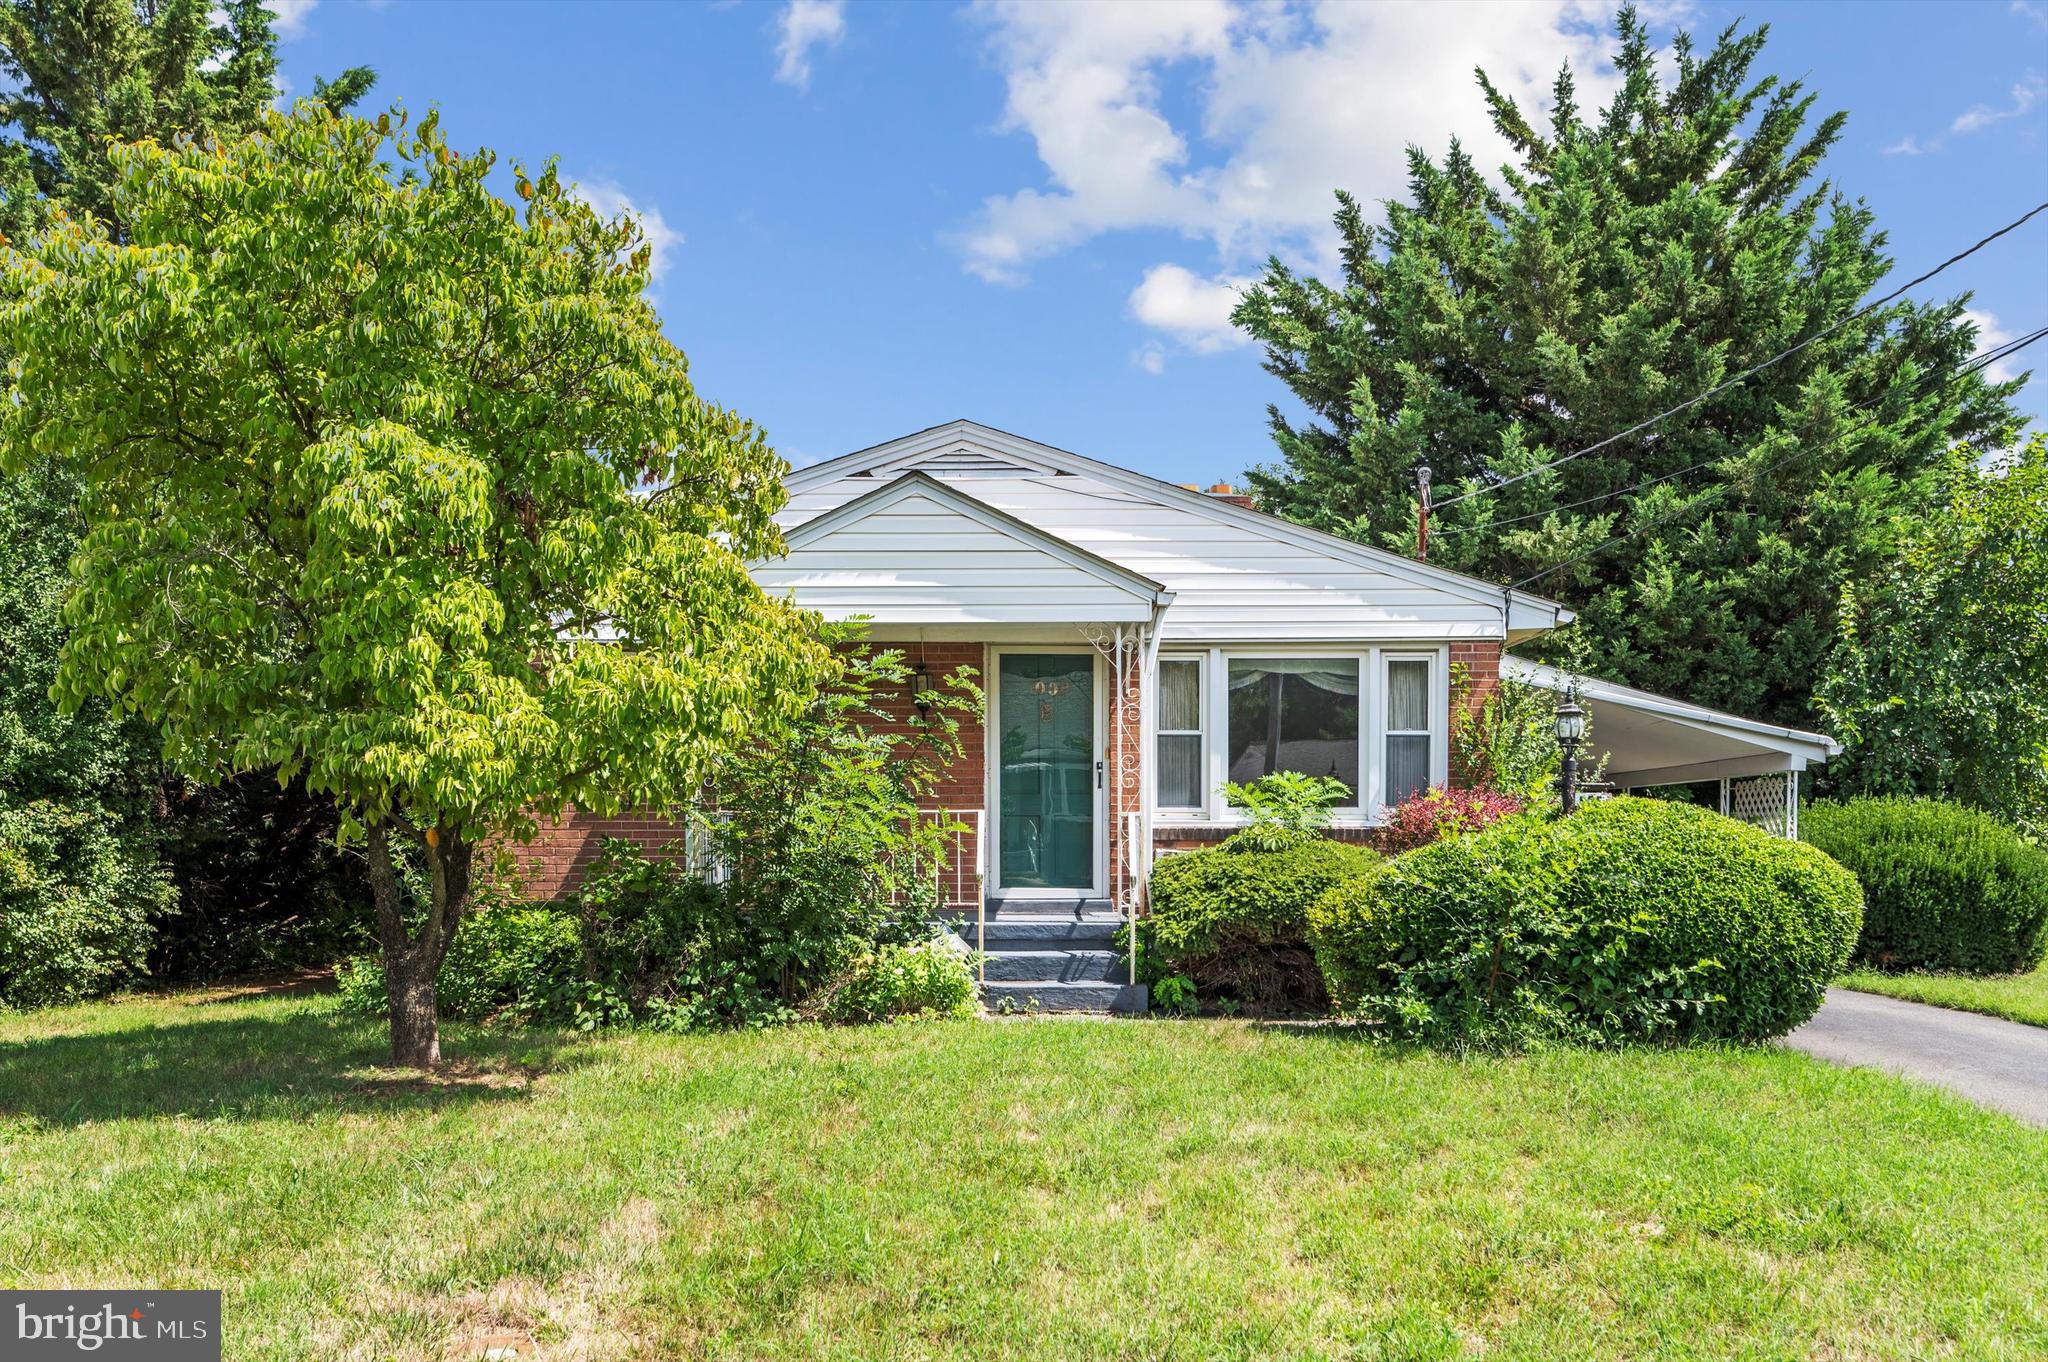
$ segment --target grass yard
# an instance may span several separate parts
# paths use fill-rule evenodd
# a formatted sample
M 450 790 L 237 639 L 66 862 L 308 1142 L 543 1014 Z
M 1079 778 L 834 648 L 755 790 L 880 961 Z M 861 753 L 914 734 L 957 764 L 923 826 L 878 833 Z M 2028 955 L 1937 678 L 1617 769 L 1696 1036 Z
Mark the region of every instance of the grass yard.
M 1874 1073 L 1836 1070 L 1783 1051 L 1547 1055 L 1471 1062 L 1381 1053 L 1352 1037 L 1223 1023 L 964 1023 L 600 1041 L 454 1030 L 460 1071 L 430 1084 L 381 1067 L 382 1036 L 315 995 L 231 1000 L 197 994 L 0 1019 L 0 1279 L 12 1286 L 216 1286 L 225 1289 L 229 1358 L 449 1359 L 516 1344 L 524 1357 L 1179 1359 L 1244 1358 L 2022 1358 L 2048 1350 L 2048 1134 Z
M 2048 961 L 2030 973 L 1985 977 L 1930 973 L 1882 973 L 1864 970 L 1854 971 L 1837 982 L 1844 987 L 1995 1016 L 2048 1027 Z

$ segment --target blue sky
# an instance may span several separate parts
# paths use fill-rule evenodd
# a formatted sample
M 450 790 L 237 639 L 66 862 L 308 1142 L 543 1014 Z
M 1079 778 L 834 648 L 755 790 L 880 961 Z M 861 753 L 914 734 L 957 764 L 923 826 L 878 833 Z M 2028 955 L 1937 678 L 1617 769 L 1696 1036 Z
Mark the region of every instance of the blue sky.
M 1327 270 L 1329 190 L 1342 184 L 1370 200 L 1400 194 L 1405 145 L 1440 151 L 1455 130 L 1490 164 L 1499 162 L 1469 72 L 1476 63 L 1536 103 L 1562 60 L 1573 60 L 1585 104 L 1601 91 L 1611 37 L 1598 2 L 1338 6 L 1217 0 L 1135 5 L 847 3 L 819 0 L 708 4 L 277 0 L 289 87 L 365 62 L 381 75 L 372 105 L 438 106 L 451 139 L 536 163 L 552 154 L 600 205 L 641 211 L 660 252 L 656 303 L 706 395 L 756 419 L 793 462 L 811 462 L 962 415 L 1177 481 L 1228 479 L 1271 456 L 1263 409 L 1286 394 L 1221 320 L 1234 287 L 1269 253 Z M 1660 41 L 1679 23 L 1703 37 L 1740 18 L 1772 25 L 1762 69 L 1798 78 L 1852 118 L 1827 173 L 1875 207 L 1903 280 L 2048 196 L 2048 2 L 1695 4 L 1649 6 Z M 2048 218 L 1933 281 L 1942 296 L 1970 289 L 1995 335 L 2048 326 Z M 2029 385 L 2027 410 L 2048 412 L 2047 377 Z

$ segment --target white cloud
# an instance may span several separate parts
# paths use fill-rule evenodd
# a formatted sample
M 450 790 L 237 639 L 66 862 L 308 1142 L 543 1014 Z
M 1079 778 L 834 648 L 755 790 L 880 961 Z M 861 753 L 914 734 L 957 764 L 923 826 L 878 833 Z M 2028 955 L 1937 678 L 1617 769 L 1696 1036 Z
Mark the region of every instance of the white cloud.
M 2017 335 L 2002 324 L 1995 314 L 1976 309 L 1965 309 L 1961 315 L 1963 320 L 1974 326 L 1977 334 L 1973 353 L 1980 354 L 2016 339 Z M 2002 359 L 1986 366 L 1984 373 L 1992 382 L 2005 382 L 2017 376 L 2019 372 L 2010 359 Z
M 2030 72 L 2025 79 L 2011 87 L 2009 107 L 1997 108 L 1980 103 L 1958 116 L 1951 125 L 1950 132 L 1957 134 L 1971 133 L 1998 123 L 2023 116 L 2035 107 L 2048 92 L 2048 86 L 2039 74 Z
M 1164 345 L 1155 340 L 1148 341 L 1132 354 L 1132 363 L 1147 374 L 1155 377 L 1163 374 L 1166 366 L 1166 349 Z
M 2012 0 L 2009 9 L 2012 14 L 2028 20 L 2044 30 L 2048 30 L 2048 9 L 2044 9 L 2042 5 L 2025 0 Z
M 1898 142 L 1881 149 L 1881 154 L 1889 156 L 1896 155 L 1916 156 L 1923 155 L 1928 150 L 1915 137 L 1908 135 Z
M 1326 0 L 1295 7 L 1264 0 L 1193 0 L 1177 5 L 1110 2 L 1074 6 L 982 0 L 991 57 L 1008 84 L 1002 129 L 1030 135 L 1046 174 L 1043 183 L 989 199 L 956 241 L 967 269 L 991 282 L 1021 283 L 1033 263 L 1108 232 L 1175 231 L 1202 245 L 1207 261 L 1154 265 L 1129 295 L 1132 313 L 1188 348 L 1213 350 L 1241 342 L 1227 327 L 1228 298 L 1268 252 L 1324 273 L 1336 268 L 1332 190 L 1346 187 L 1367 203 L 1404 194 L 1410 141 L 1439 156 L 1455 135 L 1488 169 L 1509 158 L 1472 79 L 1476 65 L 1533 114 L 1545 105 L 1558 68 L 1572 64 L 1582 105 L 1595 106 L 1612 91 L 1610 9 L 1604 0 L 1448 5 L 1357 5 Z
M 1251 276 L 1222 276 L 1206 279 L 1179 265 L 1170 263 L 1153 266 L 1128 298 L 1131 313 L 1145 325 L 1164 332 L 1196 351 L 1209 352 L 1246 345 L 1250 338 L 1230 324 L 1229 317 L 1244 289 L 1252 282 Z
M 811 73 L 810 56 L 814 46 L 839 44 L 845 33 L 844 0 L 788 0 L 777 20 L 779 36 L 776 47 L 778 62 L 776 80 L 800 89 L 807 88 Z
M 264 0 L 264 6 L 274 17 L 273 30 L 280 41 L 289 41 L 303 35 L 310 12 L 316 7 L 318 0 Z
M 605 218 L 612 219 L 626 213 L 637 218 L 650 250 L 650 281 L 658 284 L 668 268 L 673 250 L 684 242 L 682 235 L 668 225 L 657 206 L 638 204 L 615 183 L 607 181 L 577 183 L 572 191 Z

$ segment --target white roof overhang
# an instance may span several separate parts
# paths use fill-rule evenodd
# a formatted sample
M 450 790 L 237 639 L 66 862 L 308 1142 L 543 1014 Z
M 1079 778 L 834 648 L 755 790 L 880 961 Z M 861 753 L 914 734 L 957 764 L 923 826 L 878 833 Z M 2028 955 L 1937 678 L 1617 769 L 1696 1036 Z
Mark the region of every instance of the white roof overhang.
M 1768 724 L 1511 656 L 1502 657 L 1502 674 L 1558 692 L 1573 689 L 1588 713 L 1590 734 L 1587 750 L 1591 760 L 1606 759 L 1605 778 L 1625 789 L 1799 771 L 1841 753 L 1841 743 L 1826 735 Z
M 1214 520 L 1449 593 L 1503 611 L 1508 644 L 1535 637 L 1572 621 L 1575 614 L 1561 603 L 1316 530 L 1143 474 L 967 420 L 956 420 L 791 472 L 785 483 L 792 492 L 806 491 L 849 476 L 892 477 L 898 470 L 939 457 L 967 463 L 972 453 L 995 457 L 1038 472 L 1082 475 L 1163 504 L 1184 508 Z
M 834 618 L 861 618 L 880 625 L 1003 625 L 1153 622 L 1174 596 L 1159 583 L 1047 533 L 922 472 L 908 472 L 785 533 L 786 556 L 749 565 L 764 590 L 789 592 L 797 604 Z M 971 556 L 926 547 L 933 539 L 909 536 L 881 560 L 846 552 L 848 532 L 913 500 L 939 510 L 935 528 L 970 529 L 1001 549 L 1006 575 L 1031 584 L 1023 587 L 994 587 L 979 578 Z

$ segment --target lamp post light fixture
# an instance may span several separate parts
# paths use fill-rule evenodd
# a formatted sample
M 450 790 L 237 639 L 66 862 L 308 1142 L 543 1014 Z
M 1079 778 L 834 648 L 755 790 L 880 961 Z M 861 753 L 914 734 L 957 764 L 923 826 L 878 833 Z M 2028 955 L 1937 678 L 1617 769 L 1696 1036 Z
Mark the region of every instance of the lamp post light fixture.
M 932 681 L 927 666 L 922 660 L 915 664 L 910 680 L 911 700 L 918 710 L 923 711 L 928 710 L 932 703 L 931 691 Z
M 1577 702 L 1575 689 L 1567 691 L 1563 702 L 1556 708 L 1555 731 L 1562 755 L 1559 779 L 1561 810 L 1566 816 L 1575 811 L 1577 803 L 1577 748 L 1584 735 L 1585 723 L 1584 711 Z

